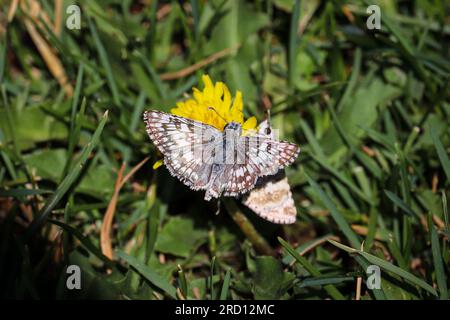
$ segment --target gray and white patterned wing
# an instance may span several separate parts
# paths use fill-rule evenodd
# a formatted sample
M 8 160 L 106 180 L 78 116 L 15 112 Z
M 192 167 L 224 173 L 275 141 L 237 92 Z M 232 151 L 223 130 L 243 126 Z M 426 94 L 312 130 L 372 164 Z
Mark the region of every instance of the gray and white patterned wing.
M 281 169 L 294 162 L 300 151 L 297 145 L 287 142 L 274 140 L 272 136 L 259 132 L 253 135 L 240 137 L 240 140 L 237 146 L 238 157 L 239 161 L 235 165 L 227 165 L 224 172 L 226 183 L 224 187 L 224 196 L 235 196 L 246 193 L 254 188 L 257 181 L 258 177 L 276 174 Z
M 260 129 L 259 133 L 249 136 L 242 136 L 241 139 L 243 145 L 244 145 L 243 149 L 246 151 L 246 155 L 245 159 L 249 167 L 251 172 L 256 171 L 259 176 L 273 175 L 285 167 L 293 163 L 297 157 L 301 149 L 295 144 L 274 139 L 272 134 L 263 134 Z
M 249 146 L 249 161 L 255 168 L 259 169 L 259 176 L 271 175 L 276 173 L 281 169 L 293 163 L 297 157 L 300 151 L 299 147 L 295 144 L 283 141 L 274 140 L 263 135 L 258 134 L 258 135 L 248 137 L 248 142 L 246 142 Z
M 276 174 L 267 176 L 259 177 L 254 188 L 242 198 L 242 203 L 254 211 L 259 216 L 273 223 L 286 224 L 290 224 L 295 222 L 297 212 L 288 180 L 282 168 Z M 266 119 L 259 126 L 258 133 L 266 136 L 272 139 L 275 139 L 273 131 Z
M 223 177 L 223 195 L 236 197 L 238 195 L 246 193 L 252 189 L 253 189 L 259 176 L 256 173 L 256 169 L 252 165 L 246 164 L 235 164 L 233 165 L 227 165 L 224 170 Z
M 146 124 L 146 129 L 150 138 L 164 156 L 164 163 L 171 174 L 179 179 L 193 190 L 205 189 L 210 179 L 212 164 L 208 159 L 216 146 L 221 140 L 221 132 L 215 128 L 206 124 L 197 121 L 158 111 L 146 111 L 143 116 Z

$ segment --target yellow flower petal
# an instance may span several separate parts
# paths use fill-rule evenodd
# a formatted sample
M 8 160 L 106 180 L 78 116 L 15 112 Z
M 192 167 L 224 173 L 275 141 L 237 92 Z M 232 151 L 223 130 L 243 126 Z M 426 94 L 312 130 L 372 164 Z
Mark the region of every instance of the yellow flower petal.
M 178 102 L 175 108 L 170 109 L 173 114 L 202 122 L 223 131 L 226 124 L 232 121 L 239 123 L 243 126 L 244 131 L 256 128 L 256 118 L 250 118 L 244 124 L 243 103 L 242 93 L 238 90 L 233 100 L 228 87 L 222 82 L 217 82 L 214 84 L 208 75 L 203 75 L 202 80 L 204 84 L 203 91 L 193 87 L 193 99 L 189 99 L 183 102 Z
M 223 106 L 229 106 L 231 103 L 231 95 L 229 90 L 227 86 L 225 84 L 223 87 Z
M 221 98 L 223 94 L 224 88 L 223 90 L 224 84 L 221 82 L 217 82 L 214 87 L 214 98 L 216 98 L 221 99 Z
M 204 74 L 203 76 L 202 74 L 202 80 L 204 84 L 206 90 L 207 89 L 213 88 L 213 84 L 211 79 L 210 79 L 209 75 Z
M 205 96 L 201 91 L 196 88 L 193 88 L 193 95 L 196 101 L 200 104 L 202 104 L 205 100 Z
M 162 159 L 161 159 L 157 161 L 153 164 L 153 169 L 155 170 L 162 166 L 164 164 L 164 160 Z
M 236 94 L 233 104 L 230 111 L 231 120 L 242 124 L 244 120 L 243 112 L 243 108 L 242 93 L 239 91 L 237 91 Z
M 254 117 L 250 117 L 243 123 L 242 127 L 244 131 L 249 130 L 256 130 L 257 124 L 257 119 Z

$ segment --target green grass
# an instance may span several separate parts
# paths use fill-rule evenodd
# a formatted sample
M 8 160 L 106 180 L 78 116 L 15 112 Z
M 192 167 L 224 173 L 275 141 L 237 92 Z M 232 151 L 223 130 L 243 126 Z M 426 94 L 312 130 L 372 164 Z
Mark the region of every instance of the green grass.
M 450 182 L 449 77 L 450 69 L 448 4 L 444 1 L 380 1 L 382 30 L 366 30 L 366 1 L 275 0 L 245 1 L 170 1 L 134 2 L 133 1 L 81 1 L 81 30 L 70 30 L 65 27 L 65 13 L 59 36 L 41 18 L 39 31 L 59 59 L 74 93 L 68 97 L 33 42 L 24 21 L 28 15 L 19 7 L 11 23 L 7 23 L 8 6 L 2 6 L 0 24 L 0 252 L 0 296 L 4 298 L 67 299 L 355 299 L 357 278 L 362 278 L 361 299 L 448 299 L 450 266 L 448 204 Z M 191 191 L 167 173 L 166 168 L 151 169 L 159 156 L 146 134 L 141 114 L 146 108 L 168 111 L 195 86 L 202 87 L 200 76 L 204 73 L 243 93 L 245 115 L 264 120 L 264 100 L 272 104 L 272 125 L 280 130 L 281 138 L 298 143 L 302 151 L 297 161 L 286 170 L 298 212 L 297 223 L 285 227 L 264 221 L 235 201 L 223 202 L 218 216 L 216 203 L 203 201 L 203 193 Z M 100 247 L 100 231 L 121 164 L 126 163 L 125 175 L 148 155 L 152 158 L 122 186 L 117 201 L 111 235 L 113 257 L 105 256 Z M 165 73 L 180 71 L 226 48 L 238 48 L 198 70 L 173 80 L 163 80 Z M 66 290 L 66 265 L 78 264 L 82 271 L 82 290 Z M 379 265 L 382 279 L 380 290 L 367 290 L 367 266 Z M 52 22 L 54 17 L 53 1 L 42 1 L 42 7 Z

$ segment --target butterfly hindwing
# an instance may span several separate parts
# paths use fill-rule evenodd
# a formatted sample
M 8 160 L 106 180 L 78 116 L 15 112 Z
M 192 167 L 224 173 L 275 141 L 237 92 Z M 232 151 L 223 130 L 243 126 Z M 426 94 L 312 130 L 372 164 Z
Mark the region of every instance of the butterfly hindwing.
M 287 178 L 284 174 L 282 169 L 278 175 L 263 177 L 258 180 L 257 185 L 250 193 L 243 198 L 242 203 L 251 209 L 258 215 L 263 218 L 274 223 L 285 224 L 290 224 L 295 222 L 297 212 Z
M 258 176 L 251 165 L 247 164 L 235 164 L 228 167 L 224 173 L 226 178 L 226 183 L 224 189 L 224 196 L 237 196 L 241 194 L 245 193 L 249 191 L 255 186 Z

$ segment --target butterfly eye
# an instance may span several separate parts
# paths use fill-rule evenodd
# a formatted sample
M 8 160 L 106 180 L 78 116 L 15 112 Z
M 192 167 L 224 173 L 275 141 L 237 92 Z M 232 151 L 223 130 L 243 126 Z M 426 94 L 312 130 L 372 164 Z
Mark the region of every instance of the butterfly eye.
M 268 135 L 272 134 L 271 133 L 271 128 L 269 127 L 265 129 L 265 133 Z

